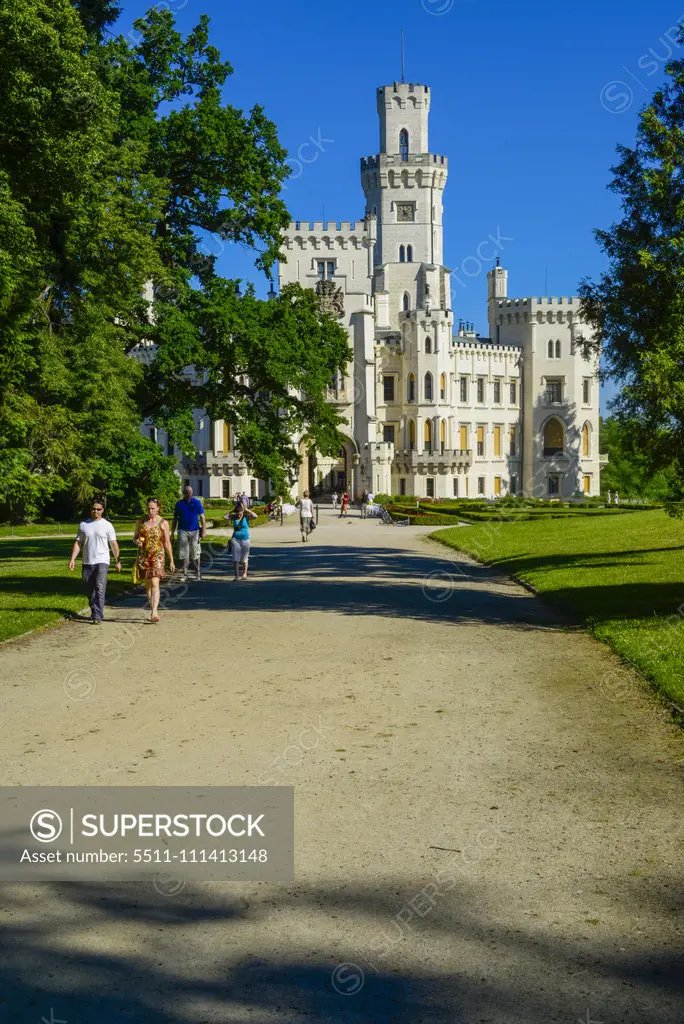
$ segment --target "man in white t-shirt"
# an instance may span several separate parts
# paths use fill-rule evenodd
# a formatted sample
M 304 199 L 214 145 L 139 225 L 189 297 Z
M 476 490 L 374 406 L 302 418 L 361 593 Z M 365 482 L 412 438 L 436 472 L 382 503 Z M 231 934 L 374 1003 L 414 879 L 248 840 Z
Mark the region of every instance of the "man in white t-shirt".
M 96 625 L 102 624 L 108 571 L 110 562 L 110 546 L 116 560 L 116 571 L 121 572 L 120 552 L 114 529 L 111 523 L 103 518 L 105 504 L 99 499 L 94 499 L 91 508 L 91 518 L 80 523 L 76 539 L 74 543 L 69 564 L 70 571 L 74 570 L 77 556 L 82 549 L 82 580 L 89 599 L 92 623 Z

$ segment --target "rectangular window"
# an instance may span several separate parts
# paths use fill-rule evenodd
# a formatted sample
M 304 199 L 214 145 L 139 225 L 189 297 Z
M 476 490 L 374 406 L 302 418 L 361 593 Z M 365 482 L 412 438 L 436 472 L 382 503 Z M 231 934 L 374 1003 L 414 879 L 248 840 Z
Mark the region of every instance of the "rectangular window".
M 435 491 L 435 483 L 434 478 L 426 478 L 426 495 L 431 498 L 434 497 Z
M 494 456 L 499 458 L 502 454 L 501 435 L 501 426 L 494 426 Z
M 478 495 L 485 495 L 485 477 L 481 475 L 478 479 Z
M 322 260 L 317 263 L 317 274 L 320 279 L 325 279 L 325 264 Z
M 517 404 L 517 381 L 510 381 L 510 404 L 514 405 Z
M 591 401 L 591 380 L 587 378 L 583 378 L 583 405 L 589 405 Z
M 553 475 L 549 475 L 548 480 L 548 495 L 551 497 L 558 496 L 560 492 L 560 476 L 555 474 Z
M 477 377 L 477 403 L 484 403 L 485 387 L 485 377 Z
M 231 428 L 230 424 L 224 422 L 222 427 L 223 443 L 223 452 L 228 453 L 231 449 Z
M 222 482 L 222 498 L 231 498 L 231 484 L 229 479 L 224 478 Z
M 460 376 L 460 403 L 466 403 L 468 399 L 468 378 L 465 376 Z
M 509 454 L 514 457 L 517 453 L 516 428 L 514 425 L 509 428 Z
M 501 496 L 502 478 L 499 476 L 495 476 L 494 481 L 494 492 L 495 496 Z
M 459 493 L 459 482 L 457 477 L 456 476 L 453 480 L 453 495 L 454 497 L 458 497 Z
M 464 451 L 468 449 L 468 427 L 465 425 L 461 425 L 459 430 L 460 436 L 460 449 Z
M 395 429 L 394 425 L 383 425 L 383 441 L 393 443 L 395 442 Z
M 329 279 L 333 277 L 335 273 L 335 261 L 327 261 L 327 276 Z
M 465 495 L 467 499 L 469 496 L 469 479 L 470 478 L 466 477 L 465 482 Z
M 383 392 L 384 402 L 393 402 L 395 395 L 395 378 L 391 375 L 385 375 L 383 378 Z
M 400 478 L 399 483 L 399 492 L 402 496 L 406 494 L 406 478 Z
M 562 382 L 557 380 L 546 380 L 546 402 L 549 404 L 558 403 L 562 403 Z
M 484 426 L 477 426 L 477 455 L 481 457 L 485 455 L 485 441 Z
M 583 476 L 583 492 L 586 496 L 591 494 L 591 475 L 588 474 Z
M 446 378 L 443 373 L 440 377 L 440 401 L 446 401 Z
M 517 476 L 512 474 L 510 484 L 510 493 L 513 495 L 517 494 L 518 487 L 517 484 Z
M 198 495 L 199 497 L 203 497 L 203 486 L 204 482 L 202 478 L 198 478 Z
M 498 379 L 494 381 L 494 404 L 501 404 L 501 381 Z

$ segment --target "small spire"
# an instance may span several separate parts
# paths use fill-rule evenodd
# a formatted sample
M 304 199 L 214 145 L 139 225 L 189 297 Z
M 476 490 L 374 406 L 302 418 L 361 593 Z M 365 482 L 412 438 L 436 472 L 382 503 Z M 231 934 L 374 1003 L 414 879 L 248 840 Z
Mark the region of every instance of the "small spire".
M 497 254 L 496 259 L 496 267 L 501 267 L 500 258 Z
M 402 75 L 401 80 L 403 84 L 405 81 L 405 53 L 404 34 L 404 30 L 402 27 L 401 32 L 401 53 Z

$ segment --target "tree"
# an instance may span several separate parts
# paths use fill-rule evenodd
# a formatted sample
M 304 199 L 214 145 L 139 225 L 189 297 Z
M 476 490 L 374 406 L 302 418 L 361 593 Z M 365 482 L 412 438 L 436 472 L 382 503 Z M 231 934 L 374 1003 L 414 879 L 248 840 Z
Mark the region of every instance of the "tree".
M 610 263 L 597 284 L 585 279 L 580 288 L 584 318 L 602 336 L 607 373 L 623 385 L 614 405 L 620 416 L 629 421 L 638 449 L 644 453 L 652 470 L 675 464 L 680 479 L 684 478 L 684 60 L 675 60 L 665 68 L 669 81 L 656 92 L 650 104 L 641 112 L 634 148 L 618 146 L 619 159 L 610 188 L 621 197 L 623 217 L 608 230 L 597 230 L 596 236 Z M 684 33 L 680 29 L 679 43 L 684 43 Z
M 679 491 L 676 475 L 672 467 L 654 472 L 647 454 L 637 448 L 638 433 L 630 422 L 615 417 L 601 418 L 600 429 L 602 447 L 609 456 L 609 462 L 601 473 L 601 491 L 618 491 L 621 496 L 639 498 L 655 501 L 665 501 L 677 495 Z

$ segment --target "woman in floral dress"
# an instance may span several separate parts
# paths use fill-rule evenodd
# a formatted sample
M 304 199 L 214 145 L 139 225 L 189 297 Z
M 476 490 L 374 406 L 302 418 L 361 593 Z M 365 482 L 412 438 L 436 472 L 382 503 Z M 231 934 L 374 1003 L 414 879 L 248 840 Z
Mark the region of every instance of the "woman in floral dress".
M 135 541 L 139 549 L 134 568 L 134 582 L 144 581 L 151 611 L 151 623 L 159 623 L 158 609 L 160 598 L 160 579 L 165 578 L 165 554 L 169 557 L 170 572 L 174 573 L 175 567 L 168 522 L 160 516 L 160 502 L 154 498 L 147 498 L 147 519 L 138 519 L 136 524 Z

